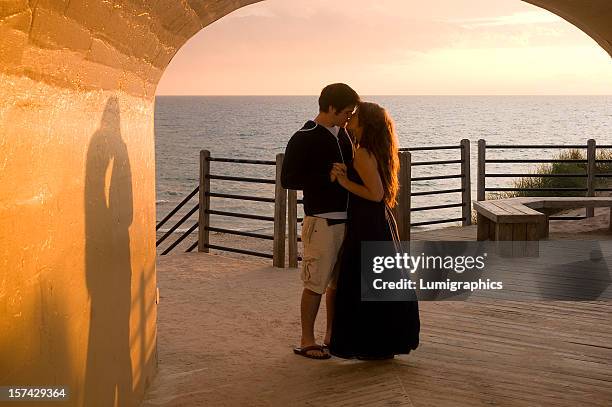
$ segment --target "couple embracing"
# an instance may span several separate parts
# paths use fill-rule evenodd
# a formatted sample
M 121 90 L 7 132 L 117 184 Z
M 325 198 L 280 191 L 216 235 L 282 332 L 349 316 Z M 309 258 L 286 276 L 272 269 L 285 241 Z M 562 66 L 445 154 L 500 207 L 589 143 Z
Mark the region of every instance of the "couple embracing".
M 398 142 L 393 122 L 385 109 L 374 103 L 362 102 L 356 92 L 346 84 L 338 83 L 325 86 L 319 98 L 319 113 L 314 120 L 310 120 L 291 137 L 286 149 L 281 180 L 284 188 L 303 190 L 304 218 L 302 226 L 303 259 L 301 276 L 304 286 L 301 299 L 301 319 L 302 333 L 300 347 L 293 349 L 296 354 L 315 359 L 328 359 L 332 355 L 343 358 L 376 359 L 391 359 L 397 354 L 407 354 L 418 346 L 420 326 L 417 301 L 361 301 L 360 242 L 398 240 L 397 228 L 391 212 L 396 203 L 399 165 Z M 327 329 L 322 345 L 317 344 L 314 334 L 315 321 L 323 294 L 326 298 L 327 316 Z

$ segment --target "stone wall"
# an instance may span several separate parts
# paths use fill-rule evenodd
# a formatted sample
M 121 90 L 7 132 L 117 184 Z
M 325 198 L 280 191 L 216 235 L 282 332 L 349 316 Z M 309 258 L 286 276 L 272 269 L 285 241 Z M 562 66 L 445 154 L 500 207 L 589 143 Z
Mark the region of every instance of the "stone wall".
M 171 58 L 187 40 L 205 26 L 241 5 L 235 1 L 208 3 L 201 1 L 49 1 L 5 0 L 0 3 L 0 385 L 68 385 L 72 393 L 69 406 L 137 406 L 156 371 L 155 170 L 153 117 L 155 87 Z
M 592 38 L 604 49 L 612 56 L 612 2 L 606 0 L 523 0 L 526 2 L 546 9 L 568 21 L 583 31 Z

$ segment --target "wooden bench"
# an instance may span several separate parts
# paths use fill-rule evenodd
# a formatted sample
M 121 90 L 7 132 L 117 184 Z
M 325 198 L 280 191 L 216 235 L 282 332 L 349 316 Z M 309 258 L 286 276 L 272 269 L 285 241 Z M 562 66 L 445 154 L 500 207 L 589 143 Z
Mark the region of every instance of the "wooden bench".
M 611 215 L 610 228 L 612 232 L 612 198 L 608 197 L 519 197 L 485 201 L 474 201 L 474 207 L 477 213 L 477 240 L 497 240 L 501 241 L 508 240 L 536 240 L 548 237 L 549 215 L 538 210 L 555 209 L 563 209 L 609 207 Z

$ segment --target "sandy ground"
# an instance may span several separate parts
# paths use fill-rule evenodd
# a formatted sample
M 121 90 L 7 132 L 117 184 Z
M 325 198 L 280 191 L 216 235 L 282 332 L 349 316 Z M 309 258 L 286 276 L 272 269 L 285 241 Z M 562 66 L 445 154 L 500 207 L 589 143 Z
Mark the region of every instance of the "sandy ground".
M 414 353 L 383 362 L 366 362 L 333 358 L 326 361 L 309 360 L 295 355 L 290 350 L 298 342 L 300 328 L 298 306 L 301 286 L 297 269 L 273 269 L 268 260 L 229 254 L 176 254 L 158 257 L 158 281 L 161 296 L 158 318 L 159 372 L 146 396 L 143 407 L 172 406 L 454 406 L 612 405 L 612 390 L 610 386 L 612 351 L 606 343 L 612 333 L 609 317 L 612 303 L 549 303 L 537 304 L 503 303 L 429 302 L 421 303 L 422 332 L 421 345 Z M 596 211 L 596 217 L 580 221 L 552 222 L 551 239 L 608 239 L 609 210 Z M 251 240 L 221 235 L 217 239 L 237 247 L 265 250 Z M 476 234 L 473 228 L 451 228 L 458 234 Z M 323 334 L 323 318 L 318 318 L 316 331 L 320 339 Z M 435 238 L 434 230 L 428 236 Z
M 595 208 L 594 217 L 575 221 L 550 221 L 550 226 L 549 231 L 559 237 L 570 238 L 578 233 L 579 234 L 594 235 L 604 233 L 609 230 L 610 220 L 610 209 L 606 208 Z M 574 216 L 580 216 L 584 215 L 584 210 L 578 210 L 563 211 L 563 215 Z

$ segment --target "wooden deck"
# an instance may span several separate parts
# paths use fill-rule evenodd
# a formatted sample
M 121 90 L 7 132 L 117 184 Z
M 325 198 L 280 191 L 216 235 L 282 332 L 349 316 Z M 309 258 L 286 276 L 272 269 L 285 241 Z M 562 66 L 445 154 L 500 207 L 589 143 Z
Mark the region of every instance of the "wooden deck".
M 530 302 L 479 300 L 468 302 L 421 302 L 421 346 L 414 352 L 391 361 L 367 362 L 334 358 L 326 361 L 309 360 L 292 354 L 291 349 L 299 338 L 298 301 L 301 289 L 297 269 L 281 270 L 217 255 L 187 254 L 159 258 L 158 283 L 161 294 L 159 309 L 159 373 L 142 406 L 437 406 L 612 406 L 612 302 Z M 476 231 L 474 226 L 465 228 L 448 228 L 414 234 L 413 239 L 452 240 L 475 239 Z M 608 239 L 612 236 L 594 234 L 591 239 Z M 319 320 L 318 330 L 321 335 L 323 325 Z

